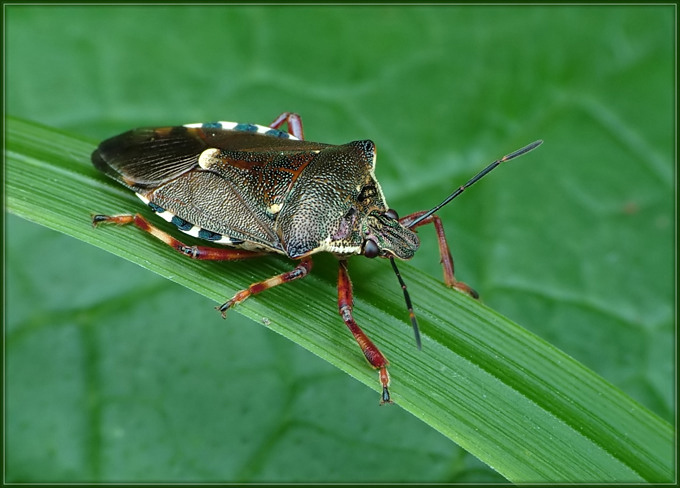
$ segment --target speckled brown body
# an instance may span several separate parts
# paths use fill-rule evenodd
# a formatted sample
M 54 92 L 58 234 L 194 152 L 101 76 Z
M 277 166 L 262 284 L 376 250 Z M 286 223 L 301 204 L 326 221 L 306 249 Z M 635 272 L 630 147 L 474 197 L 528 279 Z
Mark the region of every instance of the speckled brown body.
M 342 146 L 303 141 L 302 122 L 297 114 L 287 112 L 280 115 L 269 127 L 225 122 L 133 130 L 102 142 L 92 155 L 93 164 L 104 173 L 132 190 L 158 215 L 189 235 L 227 247 L 217 247 L 185 244 L 168 233 L 154 226 L 141 215 L 93 215 L 92 223 L 133 224 L 188 257 L 201 260 L 238 260 L 258 257 L 268 253 L 279 253 L 298 261 L 292 270 L 252 284 L 218 307 L 224 316 L 228 309 L 252 296 L 275 286 L 306 277 L 312 269 L 312 254 L 329 251 L 339 259 L 338 290 L 338 311 L 372 367 L 378 370 L 382 390 L 381 403 L 390 403 L 388 360 L 353 319 L 353 293 L 346 260 L 351 255 L 389 258 L 402 288 L 418 346 L 421 345 L 418 326 L 404 282 L 393 258 L 410 259 L 419 247 L 419 240 L 413 229 L 431 223 L 436 229 L 445 284 L 477 298 L 473 289 L 454 278 L 454 265 L 441 221 L 435 212 L 503 162 L 530 151 L 542 142 L 538 141 L 492 163 L 434 208 L 401 217 L 388 207 L 375 174 L 375 146 L 371 140 L 354 141 Z M 277 129 L 287 123 L 288 133 Z
M 411 258 L 419 246 L 417 235 L 384 215 L 388 208 L 378 182 L 374 177 L 375 145 L 368 140 L 332 145 L 278 137 L 251 131 L 190 127 L 133 130 L 103 142 L 93 156 L 95 166 L 136 192 L 151 204 L 197 227 L 230 239 L 225 244 L 252 250 L 264 250 L 284 254 L 294 259 L 324 251 L 340 255 L 360 254 L 367 235 L 376 237 L 385 251 L 405 260 Z

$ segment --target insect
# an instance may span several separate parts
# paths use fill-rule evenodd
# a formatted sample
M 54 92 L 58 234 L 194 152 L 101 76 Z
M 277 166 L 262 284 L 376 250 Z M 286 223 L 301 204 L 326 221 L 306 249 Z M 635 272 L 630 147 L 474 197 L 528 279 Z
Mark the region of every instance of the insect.
M 388 205 L 375 175 L 376 151 L 373 141 L 365 140 L 336 145 L 305 141 L 300 115 L 285 111 L 268 126 L 227 122 L 203 123 L 172 127 L 136 129 L 103 141 L 92 155 L 93 166 L 131 190 L 156 214 L 191 236 L 223 246 L 187 245 L 153 225 L 140 215 L 93 215 L 92 224 L 133 224 L 192 259 L 226 261 L 254 258 L 270 253 L 282 254 L 298 263 L 292 270 L 252 284 L 218 307 L 223 317 L 228 309 L 265 290 L 306 276 L 312 268 L 312 255 L 327 251 L 339 258 L 338 307 L 342 319 L 353 335 L 370 365 L 377 370 L 382 388 L 381 403 L 390 403 L 388 360 L 354 320 L 352 286 L 347 269 L 347 259 L 353 255 L 389 258 L 402 288 L 418 347 L 420 343 L 418 325 L 405 284 L 393 258 L 409 260 L 421 244 L 414 229 L 427 224 L 434 224 L 446 285 L 478 299 L 475 290 L 454 278 L 454 265 L 441 221 L 436 212 L 500 164 L 533 150 L 543 141 L 536 141 L 493 162 L 432 209 L 413 213 L 400 218 Z

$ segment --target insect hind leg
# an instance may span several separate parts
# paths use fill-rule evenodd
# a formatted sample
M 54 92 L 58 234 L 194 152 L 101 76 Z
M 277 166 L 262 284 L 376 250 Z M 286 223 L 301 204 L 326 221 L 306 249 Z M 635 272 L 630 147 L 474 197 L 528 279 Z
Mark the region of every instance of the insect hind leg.
M 269 126 L 273 129 L 278 129 L 285 123 L 288 129 L 288 133 L 301 140 L 304 140 L 304 136 L 302 122 L 300 115 L 290 112 L 284 112 L 277 117 Z
M 219 261 L 231 261 L 262 256 L 267 253 L 229 248 L 219 248 L 207 246 L 189 246 L 176 239 L 169 234 L 155 227 L 139 214 L 132 214 L 111 216 L 98 214 L 92 216 L 92 222 L 95 227 L 101 224 L 127 225 L 132 224 L 150 234 L 185 255 L 193 259 Z M 312 268 L 312 259 L 308 257 L 301 260 L 299 264 L 292 270 L 275 276 L 263 281 L 251 284 L 248 288 L 239 292 L 231 299 L 220 306 L 216 307 L 224 318 L 227 310 L 233 306 L 240 303 L 252 295 L 257 294 L 265 290 L 306 276 Z
M 252 258 L 264 255 L 264 253 L 224 247 L 225 248 L 219 248 L 207 246 L 190 246 L 180 241 L 164 231 L 154 226 L 139 214 L 131 215 L 132 214 L 111 216 L 98 214 L 92 216 L 92 222 L 95 227 L 101 224 L 108 224 L 125 225 L 132 224 L 144 231 L 150 234 L 179 252 L 193 259 L 201 260 L 222 261 L 231 261 Z

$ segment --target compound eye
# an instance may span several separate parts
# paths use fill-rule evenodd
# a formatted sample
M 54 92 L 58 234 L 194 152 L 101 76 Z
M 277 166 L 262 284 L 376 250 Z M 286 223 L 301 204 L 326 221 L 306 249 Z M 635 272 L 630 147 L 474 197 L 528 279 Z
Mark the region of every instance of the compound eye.
M 364 256 L 368 257 L 369 258 L 374 258 L 378 256 L 380 251 L 379 250 L 378 245 L 372 240 L 367 240 L 364 245 L 364 249 L 363 252 Z
M 395 220 L 397 220 L 399 219 L 398 215 L 396 211 L 392 209 L 390 209 L 385 212 L 385 216 L 386 216 Z

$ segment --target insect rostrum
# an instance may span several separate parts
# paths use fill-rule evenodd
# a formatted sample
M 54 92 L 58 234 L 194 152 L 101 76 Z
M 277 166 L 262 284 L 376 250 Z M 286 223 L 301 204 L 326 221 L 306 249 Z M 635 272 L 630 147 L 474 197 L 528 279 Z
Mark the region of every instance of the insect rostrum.
M 336 145 L 304 141 L 301 118 L 295 113 L 283 113 L 269 126 L 219 122 L 160 128 L 136 129 L 103 141 L 92 155 L 93 164 L 102 172 L 129 188 L 158 215 L 189 235 L 212 242 L 211 246 L 189 246 L 157 228 L 140 215 L 94 215 L 92 223 L 134 224 L 189 257 L 202 260 L 237 260 L 257 257 L 267 253 L 280 253 L 298 262 L 292 270 L 251 285 L 217 308 L 224 314 L 229 308 L 266 289 L 307 276 L 312 267 L 312 256 L 319 252 L 330 252 L 339 259 L 338 304 L 341 317 L 354 336 L 370 365 L 378 370 L 382 389 L 381 403 L 391 403 L 386 358 L 353 319 L 353 297 L 346 261 L 352 255 L 389 258 L 402 286 L 417 340 L 420 346 L 417 324 L 405 286 L 393 258 L 409 260 L 420 246 L 415 228 L 432 222 L 436 230 L 445 284 L 477 298 L 476 291 L 454 278 L 454 267 L 441 220 L 434 213 L 502 162 L 526 153 L 539 145 L 538 141 L 492 163 L 432 210 L 413 213 L 401 218 L 387 204 L 375 174 L 375 145 L 368 140 Z M 288 132 L 279 130 L 286 123 Z

